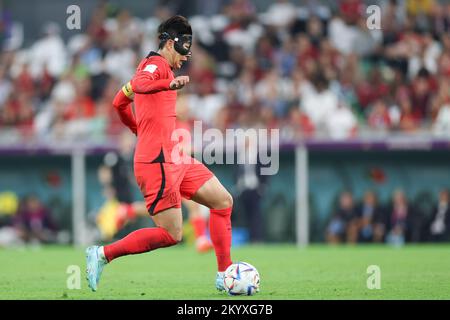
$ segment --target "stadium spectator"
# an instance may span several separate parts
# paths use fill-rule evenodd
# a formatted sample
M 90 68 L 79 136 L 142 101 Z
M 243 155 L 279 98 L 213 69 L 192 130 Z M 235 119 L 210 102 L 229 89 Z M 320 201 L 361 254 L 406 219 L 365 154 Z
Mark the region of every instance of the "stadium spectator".
M 44 24 L 42 32 L 43 33 L 43 37 L 34 43 L 29 52 L 30 69 L 31 74 L 34 79 L 41 78 L 47 68 L 47 70 L 51 77 L 58 78 L 63 72 L 67 63 L 67 54 L 65 45 L 60 35 L 60 28 L 58 24 L 54 22 L 49 22 Z
M 378 202 L 377 196 L 374 192 L 369 190 L 364 194 L 362 202 L 357 206 L 356 212 L 358 219 L 358 242 L 383 242 L 384 238 L 384 229 L 382 224 L 384 216 L 384 212 L 381 206 Z
M 260 36 L 262 36 L 263 29 L 261 25 L 257 23 L 254 23 L 256 11 L 256 9 L 252 1 L 246 0 L 232 0 L 225 8 L 224 12 L 230 23 L 224 28 L 222 35 L 224 40 L 229 46 L 234 47 L 234 46 L 243 48 L 247 52 L 251 52 L 256 42 Z
M 404 1 L 391 0 L 387 0 L 382 2 L 382 19 L 384 43 L 394 41 L 399 32 L 403 29 L 406 23 L 407 19 L 406 9 Z
M 242 212 L 245 217 L 247 227 L 249 231 L 249 238 L 250 242 L 262 242 L 264 239 L 264 219 L 261 207 L 261 203 L 263 198 L 267 180 L 267 176 L 261 175 L 261 165 L 257 150 L 257 141 L 247 138 L 245 141 L 243 146 L 239 146 L 238 153 L 238 163 L 236 173 L 236 189 L 238 193 L 237 200 L 241 204 Z
M 398 127 L 401 131 L 411 133 L 418 129 L 419 125 L 420 118 L 418 118 L 417 114 L 414 114 L 411 99 L 406 89 L 399 94 L 398 101 L 399 105 L 400 117 Z
M 295 68 L 297 61 L 296 53 L 295 48 L 295 44 L 292 37 L 288 36 L 283 42 L 281 47 L 275 54 L 274 58 L 276 67 L 279 71 L 281 77 L 289 77 Z
M 295 5 L 288 0 L 277 0 L 269 6 L 267 10 L 262 16 L 263 22 L 269 25 L 273 26 L 277 28 L 284 29 L 288 27 L 293 21 L 296 16 L 296 9 Z
M 13 89 L 13 85 L 7 74 L 7 71 L 5 66 L 0 64 L 0 111 L 2 107 L 3 108 L 4 104 L 8 98 Z
M 64 113 L 64 119 L 68 121 L 80 119 L 87 119 L 91 118 L 95 116 L 96 110 L 93 99 L 90 96 L 91 83 L 89 78 L 85 79 L 76 79 L 74 85 L 75 83 L 75 97 L 73 101 L 67 105 L 66 109 Z
M 130 45 L 128 36 L 121 36 L 121 33 L 117 34 L 113 33 L 115 35 L 109 40 L 111 41 L 110 48 L 107 52 L 104 59 L 104 66 L 106 73 L 117 79 L 121 83 L 126 83 L 129 78 L 134 74 L 135 68 L 137 61 L 137 56 Z M 122 66 L 119 68 L 116 66 Z
M 444 76 L 440 82 L 438 91 L 432 102 L 432 111 L 431 111 L 433 122 L 433 126 L 432 128 L 435 135 L 442 136 L 450 136 L 450 90 L 449 92 L 450 84 L 450 78 L 444 78 Z
M 313 2 L 301 7 L 289 1 L 278 1 L 258 15 L 254 2 L 247 0 L 221 2 L 223 12 L 212 17 L 202 16 L 194 17 L 202 24 L 197 24 L 194 51 L 200 57 L 187 66 L 193 85 L 188 89 L 192 105 L 206 104 L 205 110 L 194 108 L 196 115 L 210 126 L 235 127 L 239 125 L 235 111 L 244 108 L 267 111 L 265 117 L 273 113 L 272 123 L 285 123 L 292 127 L 290 106 L 298 100 L 303 112 L 315 126 L 314 135 L 328 136 L 335 131 L 327 129 L 327 114 L 337 111 L 337 115 L 363 129 L 367 124 L 370 129 L 382 132 L 397 130 L 410 133 L 422 132 L 423 129 L 440 134 L 447 104 L 440 97 L 447 89 L 450 76 L 450 37 L 448 33 L 450 17 L 450 5 L 436 3 L 422 5 L 395 1 L 384 1 L 382 13 L 382 30 L 367 31 L 362 15 L 365 7 L 361 0 L 348 0 L 339 2 L 335 16 L 330 16 L 330 9 Z M 108 113 L 106 87 L 122 84 L 134 71 L 137 56 L 155 48 L 154 30 L 161 20 L 184 6 L 180 3 L 174 4 L 162 3 L 155 8 L 154 16 L 145 20 L 131 16 L 128 10 L 113 10 L 105 3 L 100 3 L 89 18 L 87 32 L 71 36 L 65 44 L 55 23 L 47 23 L 44 28 L 44 36 L 22 50 L 3 50 L 0 59 L 0 93 L 0 120 L 3 127 L 13 128 L 20 124 L 26 127 L 35 126 L 38 138 L 48 137 L 48 132 L 63 132 L 74 111 L 72 106 L 81 103 L 81 110 L 89 109 L 88 118 L 98 115 L 97 122 L 82 121 L 69 125 L 73 138 L 92 132 L 93 128 L 102 135 L 110 135 L 113 131 L 107 123 L 115 122 L 114 113 Z M 54 93 L 64 87 L 69 91 L 80 90 L 76 79 L 81 79 L 87 90 L 79 101 L 55 99 Z M 8 93 L 21 91 L 30 95 L 10 98 Z M 357 135 L 359 131 L 346 131 L 345 138 Z M 8 20 L 7 28 L 12 35 L 14 22 Z M 338 108 L 339 101 L 351 108 Z M 296 135 L 287 134 L 282 137 L 293 139 Z M 68 138 L 66 134 L 53 134 L 57 137 Z M 379 99 L 385 100 L 386 106 L 380 106 Z M 293 133 L 297 128 L 284 128 Z M 54 112 L 55 105 L 62 111 Z
M 335 244 L 345 242 L 355 244 L 358 239 L 358 231 L 357 212 L 355 207 L 352 193 L 348 191 L 344 191 L 339 196 L 337 207 L 333 209 L 330 222 L 328 224 L 326 232 L 326 239 L 328 243 Z
M 442 54 L 438 59 L 438 75 L 439 75 L 446 78 L 450 77 L 450 35 L 448 34 L 442 34 L 440 39 L 441 39 L 442 50 Z
M 437 116 L 433 126 L 433 130 L 434 134 L 438 136 L 442 136 L 446 137 L 450 136 L 450 102 L 439 107 Z
M 0 247 L 6 247 L 16 245 L 21 245 L 22 241 L 18 234 L 13 226 L 13 221 L 19 205 L 19 200 L 18 196 L 14 192 L 8 191 L 2 191 L 0 194 Z
M 307 115 L 300 109 L 296 106 L 292 106 L 289 110 L 289 117 L 286 123 L 287 125 L 284 131 L 282 127 L 283 137 L 285 133 L 288 129 L 294 139 L 299 139 L 303 137 L 312 137 L 314 133 L 315 128 L 313 124 Z M 268 129 L 271 127 L 267 125 Z
M 311 81 L 312 86 L 308 86 L 306 82 L 301 90 L 302 90 L 301 108 L 313 123 L 317 130 L 325 131 L 326 129 L 328 115 L 332 114 L 338 107 L 338 98 L 336 94 L 329 89 L 329 81 L 325 77 L 322 72 L 318 70 Z
M 433 11 L 432 28 L 432 29 L 436 35 L 437 34 L 448 35 L 450 31 L 450 4 L 448 3 L 435 3 Z
M 419 74 L 420 70 L 424 69 L 428 72 L 432 74 L 436 74 L 438 70 L 437 69 L 437 65 L 438 59 L 441 54 L 441 47 L 438 41 L 434 40 L 431 33 L 427 32 L 419 38 L 419 44 L 417 52 L 413 52 L 409 59 L 408 64 L 408 75 L 410 79 L 414 78 Z
M 419 121 L 426 119 L 430 119 L 431 111 L 431 101 L 433 92 L 435 88 L 434 80 L 427 69 L 423 68 L 419 70 L 417 75 L 412 81 L 408 94 L 411 98 L 411 103 L 412 113 L 414 117 Z
M 379 99 L 373 103 L 373 105 L 368 109 L 370 109 L 367 121 L 369 128 L 379 131 L 389 131 L 392 126 L 392 122 L 389 113 L 388 107 L 386 103 L 381 99 Z
M 14 220 L 13 224 L 20 236 L 26 243 L 35 244 L 39 244 L 54 243 L 57 238 L 57 226 L 50 212 L 36 195 L 29 195 L 22 199 L 22 200 L 17 213 L 14 217 Z
M 406 5 L 407 13 L 411 16 L 416 17 L 422 15 L 428 16 L 431 15 L 434 6 L 436 1 L 434 0 L 424 0 L 420 1 L 414 0 L 406 0 Z
M 389 93 L 389 87 L 382 77 L 381 70 L 377 68 L 374 68 L 370 70 L 368 75 L 360 83 L 356 85 L 356 92 L 359 103 L 363 110 L 367 108 L 369 104 L 373 103 L 377 100 L 387 96 Z
M 414 219 L 416 215 L 413 206 L 409 204 L 403 189 L 396 189 L 392 196 L 392 201 L 390 205 L 388 205 L 386 220 L 387 242 L 395 246 L 402 246 L 406 241 L 410 241 L 414 226 Z
M 432 214 L 429 225 L 429 241 L 435 242 L 450 241 L 450 197 L 449 190 L 444 189 L 439 192 L 439 196 L 437 205 L 433 209 Z
M 274 68 L 266 73 L 265 77 L 258 82 L 255 87 L 255 92 L 258 102 L 264 107 L 272 109 L 274 113 L 277 118 L 284 118 L 287 113 L 287 111 L 289 104 L 290 96 L 293 90 L 292 83 L 284 78 L 281 78 L 279 74 L 277 69 Z
M 326 123 L 327 132 L 330 138 L 338 140 L 344 140 L 356 136 L 357 130 L 358 130 L 356 118 L 353 113 L 349 106 L 347 106 L 343 101 L 339 101 L 336 109 L 327 114 Z

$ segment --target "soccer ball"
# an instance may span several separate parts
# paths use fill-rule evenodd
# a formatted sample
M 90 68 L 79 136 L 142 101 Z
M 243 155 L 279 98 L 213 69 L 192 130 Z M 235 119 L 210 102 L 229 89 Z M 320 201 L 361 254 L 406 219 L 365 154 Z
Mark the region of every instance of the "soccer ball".
M 245 262 L 238 262 L 229 266 L 226 270 L 224 274 L 224 285 L 226 292 L 230 295 L 252 295 L 259 291 L 260 281 L 260 277 L 258 272 L 256 268 L 250 264 Z

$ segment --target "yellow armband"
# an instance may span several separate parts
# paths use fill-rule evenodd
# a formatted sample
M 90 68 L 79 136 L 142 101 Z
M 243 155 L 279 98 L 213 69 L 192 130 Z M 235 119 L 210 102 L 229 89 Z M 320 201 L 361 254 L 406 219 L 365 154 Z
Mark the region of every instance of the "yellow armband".
M 129 98 L 131 98 L 133 96 L 134 92 L 132 90 L 131 83 L 129 82 L 123 86 L 122 89 L 123 93 Z

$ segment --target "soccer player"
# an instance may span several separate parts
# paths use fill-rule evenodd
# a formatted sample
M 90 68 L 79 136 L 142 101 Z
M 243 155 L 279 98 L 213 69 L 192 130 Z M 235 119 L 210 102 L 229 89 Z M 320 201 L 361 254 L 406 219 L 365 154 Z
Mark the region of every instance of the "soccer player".
M 135 143 L 135 138 L 129 130 L 121 132 L 119 139 L 119 148 L 118 152 L 108 152 L 104 159 L 104 164 L 99 167 L 98 174 L 99 180 L 104 189 L 104 193 L 107 199 L 103 206 L 100 209 L 96 219 L 97 226 L 104 241 L 111 241 L 115 235 L 129 223 L 140 217 L 149 215 L 144 201 L 133 201 L 132 181 L 134 177 L 131 179 L 133 154 Z M 213 245 L 206 235 L 207 225 L 207 220 L 204 216 L 204 209 L 208 209 L 191 200 L 182 199 L 182 205 L 187 209 L 189 222 L 194 232 L 196 250 L 200 253 L 204 253 L 213 249 Z M 179 95 L 177 98 L 176 110 L 177 116 L 176 129 L 182 129 L 189 133 L 192 129 L 188 116 L 188 109 L 185 96 Z M 180 146 L 185 154 L 192 154 L 192 145 L 189 137 L 180 136 L 178 140 Z M 121 107 L 120 103 L 113 106 L 117 108 Z M 174 134 L 174 139 L 178 137 Z
M 188 20 L 181 16 L 173 16 L 161 24 L 158 29 L 160 44 L 157 52 L 152 52 L 140 63 L 132 80 L 123 87 L 116 96 L 113 103 L 117 107 L 121 120 L 138 136 L 134 159 L 134 171 L 136 180 L 144 197 L 148 211 L 157 227 L 136 230 L 117 242 L 103 246 L 92 246 L 86 249 L 88 286 L 96 292 L 104 265 L 119 257 L 132 254 L 137 254 L 175 245 L 182 239 L 182 225 L 181 196 L 210 208 L 210 234 L 217 260 L 218 270 L 216 277 L 216 289 L 223 291 L 223 273 L 232 262 L 230 253 L 231 243 L 231 217 L 233 201 L 232 197 L 215 176 L 200 162 L 188 155 L 181 156 L 171 135 L 175 129 L 176 114 L 175 107 L 177 91 L 189 83 L 189 76 L 174 76 L 173 70 L 180 69 L 182 65 L 191 56 L 192 30 Z M 135 114 L 130 107 L 134 97 Z

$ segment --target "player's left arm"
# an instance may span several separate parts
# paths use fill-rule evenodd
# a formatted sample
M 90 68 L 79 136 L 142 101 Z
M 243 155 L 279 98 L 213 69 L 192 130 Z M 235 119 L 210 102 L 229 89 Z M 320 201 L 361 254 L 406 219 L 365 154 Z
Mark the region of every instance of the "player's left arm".
M 161 76 L 161 69 L 164 68 L 155 61 L 154 62 L 146 65 L 141 69 L 137 71 L 129 83 L 130 83 L 130 88 L 133 93 L 142 94 L 148 94 L 155 93 L 161 91 L 170 90 L 170 86 L 171 80 L 167 78 Z
M 142 94 L 148 94 L 155 93 L 160 91 L 173 90 L 177 90 L 183 88 L 189 81 L 189 76 L 179 76 L 173 79 L 167 78 L 164 75 L 163 67 L 154 62 L 137 71 L 129 83 L 130 83 L 130 89 L 133 93 Z

